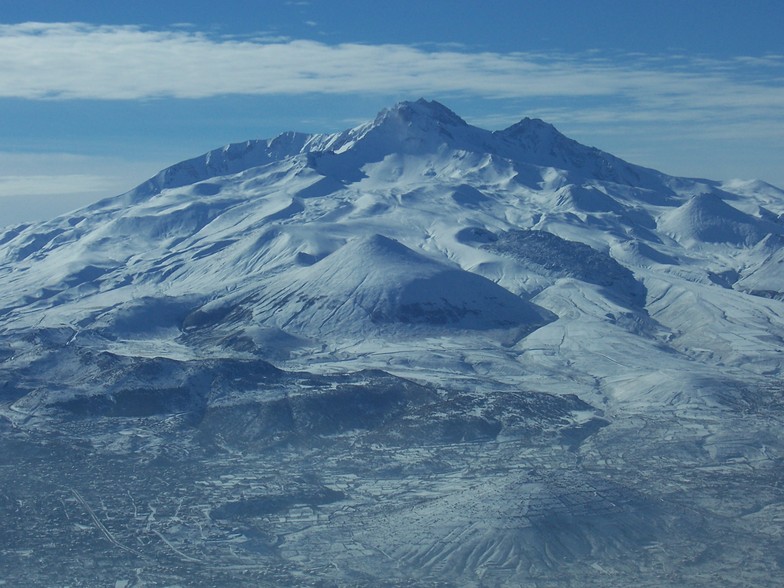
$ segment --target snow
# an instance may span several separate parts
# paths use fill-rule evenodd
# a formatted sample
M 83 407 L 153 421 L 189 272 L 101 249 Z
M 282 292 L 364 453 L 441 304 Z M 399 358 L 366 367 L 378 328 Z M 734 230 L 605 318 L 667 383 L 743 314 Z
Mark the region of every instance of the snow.
M 572 141 L 545 122 L 529 118 L 503 131 L 490 132 L 468 124 L 441 104 L 422 100 L 383 110 L 374 121 L 331 136 L 287 133 L 275 138 L 229 145 L 171 167 L 132 191 L 54 221 L 6 230 L 0 241 L 2 328 L 8 331 L 48 325 L 116 333 L 129 340 L 168 338 L 196 343 L 195 329 L 230 338 L 246 332 L 279 332 L 293 340 L 336 349 L 430 328 L 439 339 L 470 331 L 520 329 L 517 338 L 556 318 L 526 301 L 532 295 L 559 318 L 545 329 L 563 324 L 587 298 L 600 302 L 578 313 L 579 336 L 591 341 L 575 346 L 573 353 L 597 344 L 591 329 L 611 322 L 613 339 L 634 348 L 641 340 L 672 352 L 684 353 L 711 366 L 730 365 L 755 372 L 778 369 L 780 361 L 772 343 L 751 344 L 764 334 L 773 342 L 781 330 L 781 225 L 782 191 L 761 182 L 716 182 L 669 177 Z M 511 248 L 508 235 L 551 235 L 550 244 Z M 503 334 L 496 341 L 498 370 L 508 361 Z M 716 276 L 738 275 L 727 290 Z M 692 339 L 702 339 L 707 352 L 696 352 Z M 419 358 L 422 348 L 412 339 L 410 353 Z M 264 336 L 249 337 L 268 350 Z M 637 318 L 620 320 L 628 311 Z
M 253 307 L 254 321 L 271 322 L 298 335 L 306 335 L 313 338 L 338 333 L 344 337 L 352 332 L 364 338 L 374 331 L 381 331 L 389 337 L 403 326 L 426 326 L 429 332 L 445 327 L 482 330 L 528 326 L 533 327 L 543 322 L 543 318 L 532 306 L 486 279 L 428 258 L 389 238 L 377 234 L 354 239 L 327 257 L 310 266 L 291 271 L 260 291 Z
M 45 540 L 79 520 L 102 524 L 148 554 L 161 547 L 226 574 L 272 565 L 306 575 L 286 577 L 340 584 L 372 579 L 393 558 L 394 583 L 654 585 L 665 575 L 675 584 L 713 583 L 734 565 L 767 580 L 780 552 L 775 519 L 782 499 L 775 472 L 781 459 L 781 381 L 784 334 L 784 191 L 760 182 L 679 178 L 641 167 L 569 139 L 545 122 L 531 118 L 496 133 L 473 127 L 439 103 L 422 100 L 397 104 L 366 124 L 330 135 L 287 133 L 273 139 L 233 144 L 173 166 L 135 189 L 55 220 L 0 230 L 0 437 L 16 449 L 24 436 L 45 441 L 32 452 L 36 476 L 13 479 L 38 491 L 51 470 L 56 479 L 35 516 L 61 513 L 56 496 L 81 473 L 68 462 L 41 461 L 61 450 L 78 453 L 87 468 L 109 456 L 107 469 L 85 473 L 84 488 L 104 488 L 92 520 L 62 503 L 66 518 L 44 520 Z M 33 512 L 0 496 L 12 523 Z M 133 516 L 116 509 L 126 494 L 133 503 Z M 91 551 L 78 544 L 90 559 L 108 550 L 102 542 Z M 151 511 L 138 530 L 135 505 Z M 252 513 L 263 504 L 277 504 L 275 513 Z M 212 515 L 245 512 L 226 521 Z
M 735 209 L 715 194 L 709 193 L 695 196 L 675 210 L 667 213 L 660 218 L 659 229 L 685 245 L 699 245 L 703 243 L 726 243 L 738 246 L 751 246 L 760 241 L 767 233 L 766 229 L 781 233 L 781 229 L 774 226 L 767 226 L 766 222 Z

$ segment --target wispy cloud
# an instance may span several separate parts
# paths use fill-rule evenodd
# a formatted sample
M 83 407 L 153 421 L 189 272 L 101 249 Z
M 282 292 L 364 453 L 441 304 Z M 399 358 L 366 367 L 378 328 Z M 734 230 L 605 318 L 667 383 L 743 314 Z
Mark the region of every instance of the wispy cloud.
M 9 197 L 22 197 L 71 194 L 86 194 L 103 193 L 113 186 L 106 176 L 83 174 L 55 174 L 53 175 L 22 175 L 0 176 L 0 198 Z
M 379 93 L 482 96 L 488 98 L 600 97 L 626 103 L 629 107 L 668 116 L 686 110 L 703 112 L 705 117 L 717 112 L 763 111 L 780 117 L 784 112 L 784 57 L 780 55 L 741 57 L 724 61 L 674 56 L 602 56 L 599 52 L 580 55 L 555 55 L 540 53 L 503 53 L 425 48 L 405 45 L 327 44 L 309 40 L 216 38 L 190 29 L 149 30 L 134 26 L 99 26 L 80 23 L 27 23 L 0 26 L 0 97 L 36 99 L 82 99 L 129 100 L 161 97 L 200 98 L 231 94 L 260 95 L 322 93 L 334 94 Z
M 0 227 L 21 222 L 48 218 L 84 206 L 101 198 L 125 192 L 156 172 L 161 167 L 159 163 L 147 161 L 130 161 L 108 156 L 93 156 L 54 152 L 35 153 L 0 151 Z
M 112 177 L 88 173 L 47 173 L 49 174 L 0 175 L 0 227 L 33 220 L 45 219 L 86 205 L 112 193 L 112 189 L 116 187 Z
M 32 153 L 0 151 L 0 201 L 5 206 L 9 199 L 26 199 L 30 202 L 48 196 L 56 196 L 89 202 L 100 196 L 105 196 L 126 190 L 150 176 L 157 170 L 156 163 L 147 161 L 137 162 L 128 162 L 118 158 L 103 156 L 90 156 L 65 153 Z M 4 219 L 0 217 L 0 225 Z

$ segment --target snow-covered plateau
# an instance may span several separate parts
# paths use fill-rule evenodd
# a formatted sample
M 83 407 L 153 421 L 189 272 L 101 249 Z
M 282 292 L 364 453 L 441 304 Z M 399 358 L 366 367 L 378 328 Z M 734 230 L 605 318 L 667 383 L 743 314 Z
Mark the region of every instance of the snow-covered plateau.
M 759 181 L 716 181 L 669 176 L 575 142 L 541 120 L 527 119 L 499 132 L 476 128 L 436 101 L 398 103 L 364 125 L 328 136 L 286 133 L 273 139 L 233 144 L 172 166 L 131 191 L 50 221 L 0 230 L 0 584 L 91 586 L 780 586 L 784 581 L 784 191 Z

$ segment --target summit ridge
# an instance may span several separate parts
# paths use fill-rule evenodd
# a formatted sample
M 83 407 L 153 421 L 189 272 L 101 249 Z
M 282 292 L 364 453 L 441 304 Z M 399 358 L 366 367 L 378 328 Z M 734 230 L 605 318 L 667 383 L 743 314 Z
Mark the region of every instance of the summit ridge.
M 326 134 L 287 132 L 267 140 L 252 140 L 228 145 L 167 168 L 134 190 L 137 196 L 145 197 L 167 188 L 175 188 L 214 177 L 239 172 L 294 156 L 307 154 L 320 155 L 342 154 L 348 152 L 356 154 L 354 165 L 360 165 L 372 157 L 380 158 L 389 153 L 428 153 L 443 147 L 479 153 L 491 153 L 518 163 L 557 167 L 575 173 L 584 167 L 586 175 L 607 173 L 608 168 L 622 168 L 639 182 L 641 176 L 652 172 L 625 162 L 595 148 L 584 146 L 560 133 L 554 126 L 539 119 L 525 118 L 501 131 L 489 131 L 470 125 L 455 113 L 439 102 L 420 99 L 416 101 L 404 101 L 381 111 L 373 120 L 342 132 Z

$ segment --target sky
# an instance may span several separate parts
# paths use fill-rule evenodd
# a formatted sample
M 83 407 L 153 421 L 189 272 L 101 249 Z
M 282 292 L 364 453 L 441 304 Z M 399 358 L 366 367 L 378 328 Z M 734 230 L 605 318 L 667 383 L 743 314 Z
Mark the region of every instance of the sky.
M 784 188 L 784 2 L 780 0 L 492 0 L 363 0 L 171 0 L 108 2 L 89 0 L 0 0 L 0 225 L 46 219 L 130 189 L 167 166 L 231 142 L 273 137 L 285 131 L 334 132 L 362 123 L 398 101 L 423 97 L 440 101 L 470 123 L 489 129 L 502 129 L 527 116 L 542 118 L 570 137 L 635 163 L 676 175 L 715 179 L 758 178 Z

